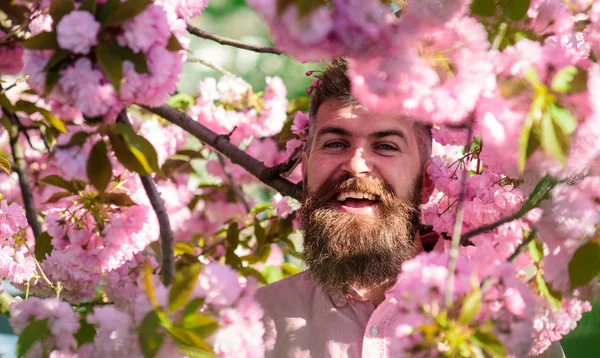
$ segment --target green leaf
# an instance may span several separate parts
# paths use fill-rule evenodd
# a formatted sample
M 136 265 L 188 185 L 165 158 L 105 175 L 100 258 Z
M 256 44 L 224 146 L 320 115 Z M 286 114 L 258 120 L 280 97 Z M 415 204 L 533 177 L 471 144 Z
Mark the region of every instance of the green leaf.
M 568 93 L 570 94 L 584 92 L 587 90 L 587 73 L 586 71 L 575 66 L 567 66 L 562 69 L 556 73 L 552 80 L 551 84 L 551 88 L 554 92 L 563 93 Z
M 147 175 L 151 172 L 145 168 L 139 161 L 133 153 L 129 150 L 128 145 L 122 135 L 114 134 L 109 134 L 109 138 L 112 149 L 120 163 L 127 169 L 130 171 L 139 173 L 141 175 Z
M 89 343 L 93 343 L 95 339 L 97 332 L 94 325 L 88 323 L 85 319 L 80 319 L 80 328 L 74 335 L 79 348 L 84 344 Z
M 209 352 L 196 347 L 185 344 L 186 343 L 176 341 L 176 346 L 179 352 L 183 355 L 189 358 L 214 358 L 218 356 L 212 352 Z
M 97 6 L 97 0 L 83 0 L 79 9 L 80 10 L 88 11 L 89 12 L 93 15 L 95 15 Z
M 139 339 L 140 347 L 145 358 L 151 358 L 155 357 L 163 342 L 165 336 L 160 332 L 161 324 L 158 316 L 155 311 L 152 311 L 146 315 L 139 328 Z
M 528 243 L 528 250 L 533 261 L 533 262 L 538 263 L 542 260 L 544 256 L 542 244 L 536 239 L 533 240 Z
M 169 39 L 166 47 L 168 51 L 175 52 L 182 50 L 184 50 L 183 46 L 180 43 L 174 34 L 172 34 Z
M 556 130 L 551 116 L 549 112 L 544 112 L 540 125 L 540 143 L 542 148 L 553 157 L 564 165 L 566 165 L 566 161 L 568 149 L 566 138 L 564 136 L 561 132 Z
M 107 26 L 116 26 L 121 25 L 137 16 L 147 8 L 154 1 L 150 0 L 128 0 L 128 1 L 121 3 L 103 19 L 102 23 Z
M 0 11 L 4 12 L 7 17 L 16 23 L 23 23 L 30 14 L 31 10 L 26 6 L 20 5 L 16 5 L 15 1 L 0 1 Z
M 45 81 L 44 94 L 45 96 L 49 95 L 54 87 L 58 82 L 59 76 L 59 71 L 56 69 L 47 72 Z
M 286 262 L 281 265 L 281 266 L 283 273 L 287 276 L 293 275 L 301 272 L 302 270 L 299 268 L 289 263 Z
M 53 20 L 54 25 L 57 26 L 61 19 L 66 15 L 75 10 L 75 5 L 73 0 L 52 0 L 50 6 L 49 12 Z
M 257 214 L 268 210 L 272 208 L 272 203 L 270 202 L 266 202 L 257 205 L 250 210 L 249 213 L 250 214 Z
M 27 49 L 36 50 L 58 49 L 58 44 L 56 36 L 56 33 L 52 32 L 40 32 L 40 33 L 27 39 L 22 42 L 23 47 Z
M 0 169 L 4 170 L 10 177 L 11 174 L 11 164 L 9 160 L 0 154 Z
M 58 148 L 65 149 L 71 148 L 77 146 L 81 147 L 86 141 L 89 138 L 90 134 L 86 132 L 82 131 L 79 132 L 75 133 L 74 133 L 67 144 L 59 145 L 57 145 Z
M 227 241 L 230 247 L 230 248 L 234 249 L 238 246 L 239 242 L 239 238 L 240 232 L 237 222 L 232 222 L 229 226 L 227 230 Z
M 103 23 L 106 18 L 114 11 L 116 10 L 120 3 L 120 0 L 108 0 L 107 2 L 103 4 L 97 5 L 97 9 L 96 18 L 100 23 Z
M 531 0 L 505 0 L 504 9 L 509 18 L 515 21 L 518 21 L 524 18 L 531 4 Z
M 205 299 L 204 297 L 200 297 L 192 300 L 187 303 L 185 309 L 184 307 L 183 316 L 184 317 L 193 313 L 197 312 L 204 305 Z
M 559 183 L 556 179 L 550 176 L 546 176 L 540 180 L 519 211 L 520 216 L 522 216 L 531 210 L 539 206 L 541 202 L 545 200 L 550 198 L 550 193 L 553 188 Z
M 161 173 L 158 163 L 157 153 L 151 143 L 143 137 L 135 133 L 132 127 L 121 123 L 117 123 L 116 128 L 117 132 L 121 134 L 125 140 L 127 148 L 136 159 L 145 172 L 146 173 L 141 175 L 149 174 L 153 172 Z
M 481 309 L 481 303 L 482 295 L 481 291 L 477 285 L 474 285 L 471 292 L 464 299 L 463 304 L 460 312 L 459 319 L 460 322 L 466 325 L 470 324 L 480 311 Z
M 191 95 L 183 93 L 177 93 L 169 98 L 166 103 L 168 106 L 179 109 L 184 110 L 195 105 L 195 99 Z
M 43 71 L 47 71 L 53 68 L 54 68 L 62 62 L 60 61 L 62 61 L 70 56 L 70 52 L 66 50 L 62 49 L 57 49 L 54 54 L 49 60 L 46 64 L 43 70 Z
M 59 187 L 64 189 L 72 193 L 77 194 L 79 190 L 76 185 L 72 182 L 68 181 L 61 177 L 57 175 L 50 175 L 38 180 L 42 183 Z
M 49 111 L 45 109 L 41 108 L 38 108 L 38 112 L 42 115 L 48 124 L 55 129 L 62 133 L 68 133 L 68 131 L 64 123 L 57 117 Z
M 254 224 L 254 233 L 257 240 L 258 245 L 261 246 L 265 244 L 266 240 L 265 230 L 260 223 L 261 222 L 255 221 Z
M 594 242 L 587 242 L 578 248 L 575 252 L 569 264 L 569 276 L 571 283 L 571 289 L 587 285 L 592 280 L 600 275 L 600 245 Z
M 209 344 L 205 342 L 201 334 L 196 332 L 192 330 L 181 327 L 175 326 L 168 326 L 167 329 L 174 339 L 176 343 L 178 342 L 187 345 L 199 348 L 204 350 L 208 352 L 212 352 L 212 348 Z
M 531 110 L 527 116 L 524 123 L 519 140 L 519 160 L 518 164 L 520 172 L 523 172 L 530 152 L 531 152 L 530 139 L 532 135 L 533 126 L 535 121 Z
M 44 261 L 46 259 L 46 255 L 51 253 L 53 249 L 52 241 L 52 237 L 45 231 L 37 237 L 35 241 L 34 254 L 36 259 L 40 262 Z
M 86 172 L 90 183 L 101 193 L 105 191 L 109 183 L 112 176 L 112 166 L 107 154 L 107 145 L 102 139 L 93 146 L 88 159 Z
M 53 194 L 48 198 L 44 204 L 48 204 L 55 203 L 64 198 L 69 197 L 75 195 L 71 192 L 65 191 L 60 191 L 62 192 L 57 192 Z
M 115 44 L 115 49 L 123 60 L 127 60 L 133 63 L 135 67 L 136 72 L 141 73 L 149 73 L 147 65 L 147 61 L 145 56 L 143 52 L 135 53 L 130 49 L 126 47 L 116 46 Z
M 123 78 L 122 59 L 119 52 L 116 48 L 116 46 L 103 44 L 98 44 L 95 51 L 98 63 L 100 67 L 115 89 L 116 92 L 119 93 L 121 84 Z
M 169 312 L 177 312 L 185 304 L 192 293 L 203 267 L 201 263 L 197 263 L 181 267 L 176 271 L 174 280 L 169 292 Z
M 558 127 L 564 136 L 569 136 L 573 134 L 577 126 L 577 121 L 575 117 L 571 113 L 569 110 L 555 103 L 549 104 L 549 112 L 555 125 Z
M 13 105 L 8 98 L 5 93 L 0 93 L 0 106 L 3 107 L 4 107 L 10 111 L 13 112 L 15 111 Z M 1 111 L 0 114 L 2 113 Z
M 127 194 L 123 193 L 108 193 L 104 192 L 99 196 L 100 202 L 117 206 L 132 206 L 137 205 Z
M 280 270 L 276 267 L 271 265 L 267 265 L 269 266 L 266 266 L 260 271 L 267 284 L 269 284 L 280 280 L 284 278 L 284 276 L 281 270 Z
M 484 17 L 490 17 L 495 15 L 496 11 L 495 4 L 493 0 L 474 0 L 471 4 L 471 13 L 474 15 L 478 15 Z
M 506 349 L 500 340 L 492 333 L 481 329 L 478 329 L 469 337 L 469 341 L 479 347 L 486 351 L 491 357 L 496 358 L 502 358 L 507 356 L 507 352 Z
M 50 331 L 48 325 L 48 318 L 43 320 L 37 320 L 30 323 L 21 333 L 18 339 L 16 346 L 16 355 L 19 357 L 23 357 L 27 352 L 37 341 L 41 341 L 49 335 L 50 335 Z
M 187 314 L 183 318 L 183 327 L 192 330 L 196 333 L 204 337 L 215 331 L 219 327 L 216 321 L 211 317 L 205 314 L 195 312 Z
M 193 255 L 195 251 L 195 247 L 190 243 L 188 242 L 176 241 L 174 245 L 174 255 L 176 256 L 180 256 L 184 254 L 188 254 Z
M 562 295 L 558 292 L 552 289 L 548 283 L 544 279 L 539 271 L 536 275 L 536 282 L 539 293 L 547 299 L 556 309 L 560 308 L 562 300 Z

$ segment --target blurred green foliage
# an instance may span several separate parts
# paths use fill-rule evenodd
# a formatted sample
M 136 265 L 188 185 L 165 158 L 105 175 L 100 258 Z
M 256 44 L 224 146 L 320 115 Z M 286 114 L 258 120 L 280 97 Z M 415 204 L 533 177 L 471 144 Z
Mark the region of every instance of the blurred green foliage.
M 251 84 L 257 92 L 264 89 L 266 76 L 280 76 L 287 87 L 289 99 L 305 94 L 305 89 L 311 85 L 312 78 L 305 75 L 307 70 L 319 70 L 322 66 L 318 63 L 302 63 L 285 55 L 263 54 L 221 45 L 213 41 L 207 40 L 190 35 L 190 57 L 198 57 L 218 65 L 231 72 L 238 75 Z M 269 36 L 269 29 L 259 16 L 242 0 L 211 0 L 202 15 L 190 22 L 195 26 L 217 35 L 261 46 L 273 46 Z M 220 77 L 221 74 L 198 63 L 186 63 L 181 78 L 178 91 L 194 95 L 198 93 L 197 85 L 205 77 Z

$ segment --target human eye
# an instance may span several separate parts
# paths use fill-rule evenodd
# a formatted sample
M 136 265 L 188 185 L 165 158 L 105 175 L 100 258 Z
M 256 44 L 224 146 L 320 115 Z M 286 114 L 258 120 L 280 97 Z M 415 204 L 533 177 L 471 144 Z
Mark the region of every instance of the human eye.
M 386 151 L 397 151 L 399 150 L 398 147 L 392 144 L 384 143 L 379 143 L 381 144 L 376 144 L 375 147 L 376 149 Z
M 325 143 L 324 147 L 327 148 L 344 148 L 347 146 L 344 142 L 338 141 L 333 141 Z

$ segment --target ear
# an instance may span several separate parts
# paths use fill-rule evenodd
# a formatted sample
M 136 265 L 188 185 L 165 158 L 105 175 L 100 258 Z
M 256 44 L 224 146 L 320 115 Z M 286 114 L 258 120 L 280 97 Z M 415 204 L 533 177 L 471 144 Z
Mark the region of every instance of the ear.
M 432 163 L 431 159 L 428 159 L 423 168 L 423 174 L 421 186 L 420 199 L 420 204 L 426 204 L 429 200 L 430 197 L 433 192 L 434 188 L 434 184 L 430 177 L 428 173 L 428 168 Z

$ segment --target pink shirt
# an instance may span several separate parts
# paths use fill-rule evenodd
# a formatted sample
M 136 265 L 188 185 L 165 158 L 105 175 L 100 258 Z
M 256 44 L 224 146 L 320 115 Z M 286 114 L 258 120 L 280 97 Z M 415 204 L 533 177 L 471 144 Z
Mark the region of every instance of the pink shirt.
M 352 299 L 347 300 L 343 295 L 331 297 L 323 292 L 314 282 L 309 273 L 305 271 L 259 289 L 256 296 L 264 311 L 266 357 L 366 357 L 390 357 L 390 340 L 393 333 L 389 329 L 390 323 L 399 307 L 398 303 L 387 299 L 376 308 L 370 301 L 363 302 Z M 545 354 L 536 357 L 554 358 L 565 357 L 559 344 L 555 344 Z

